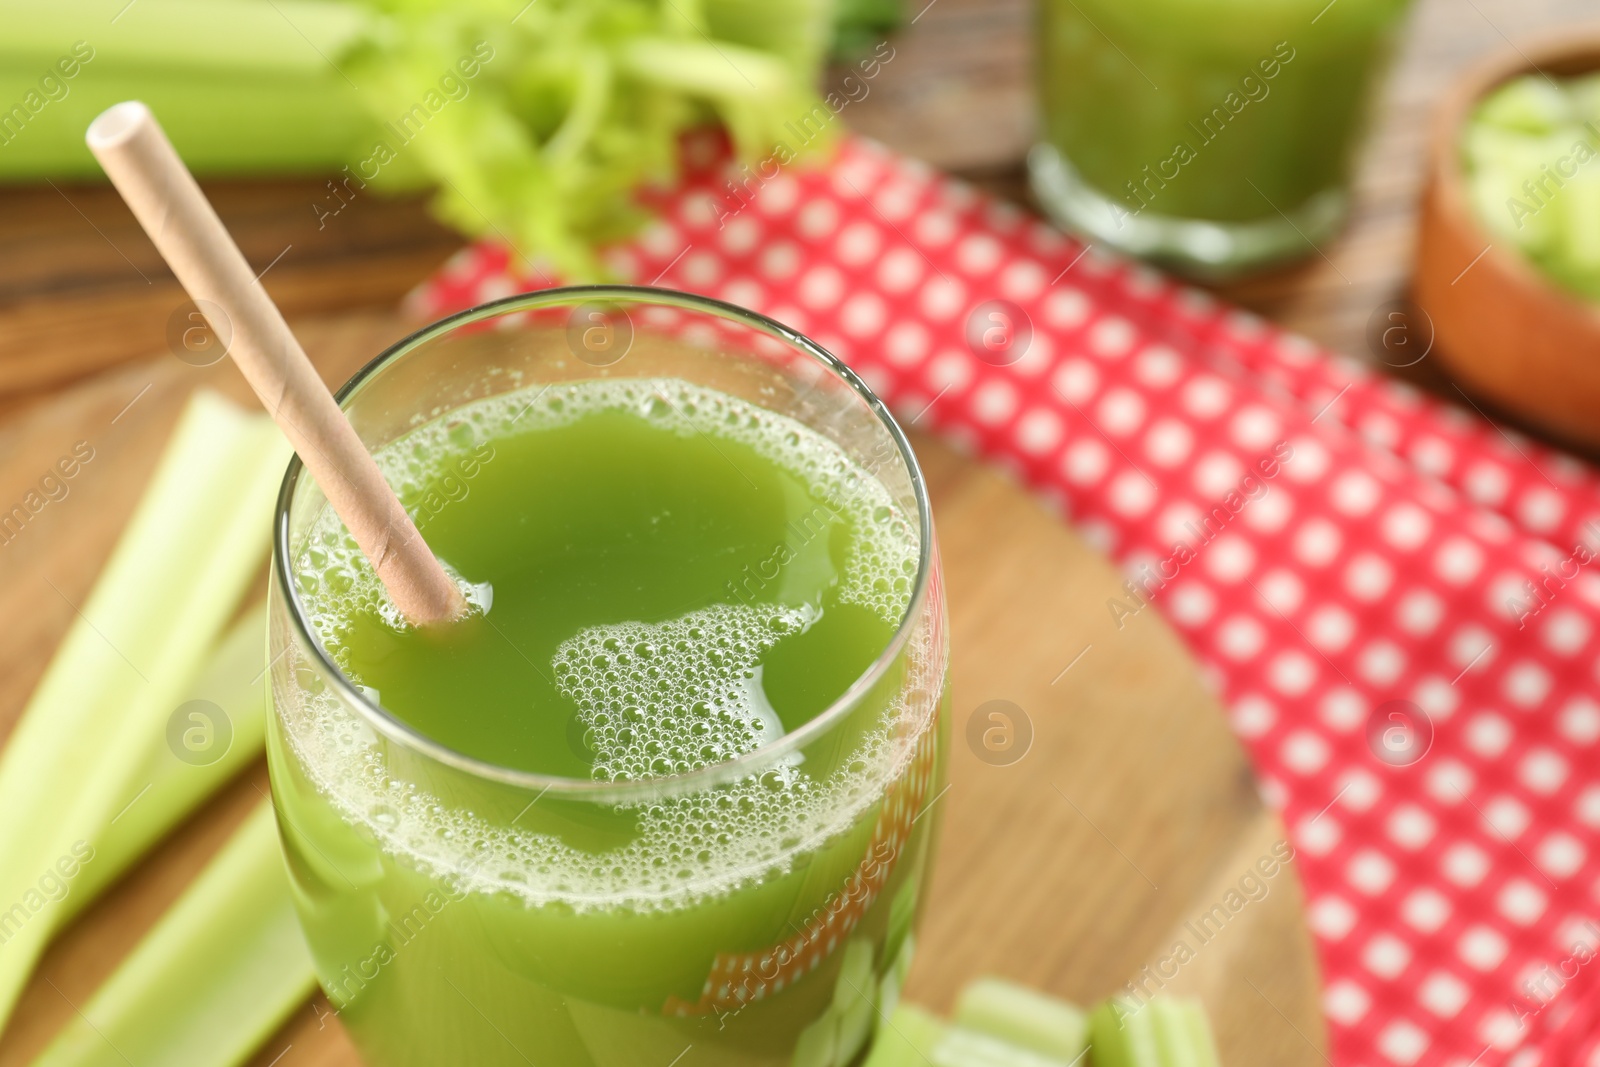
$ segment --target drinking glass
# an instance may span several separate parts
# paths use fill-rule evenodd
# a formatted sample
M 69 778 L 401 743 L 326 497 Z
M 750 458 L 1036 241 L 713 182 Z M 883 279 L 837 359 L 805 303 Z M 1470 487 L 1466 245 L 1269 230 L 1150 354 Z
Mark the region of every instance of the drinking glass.
M 538 775 L 464 755 L 418 732 L 342 672 L 311 626 L 294 575 L 326 500 L 296 459 L 288 468 L 276 514 L 270 613 L 271 698 L 268 746 L 273 796 L 296 904 L 321 985 L 371 1067 L 452 1063 L 552 1067 L 843 1067 L 858 1060 L 878 1020 L 892 1010 L 909 962 L 937 816 L 928 812 L 945 773 L 947 635 L 939 562 L 924 483 L 906 437 L 866 385 L 836 358 L 782 324 L 724 303 L 660 289 L 584 286 L 513 296 L 449 317 L 394 345 L 353 377 L 336 396 L 371 450 L 486 397 L 590 379 L 682 379 L 792 418 L 823 435 L 888 492 L 916 534 L 916 574 L 882 577 L 908 583 L 909 608 L 869 669 L 823 712 L 764 748 L 687 773 L 620 782 Z M 642 820 L 681 819 L 701 874 L 636 866 L 635 833 Z
M 1340 227 L 1347 213 L 1352 166 L 1372 101 L 1409 0 L 1040 0 L 1037 65 L 1042 137 L 1029 156 L 1030 181 L 1040 203 L 1057 222 L 1097 242 L 1203 277 L 1224 278 L 1273 262 L 1310 255 Z

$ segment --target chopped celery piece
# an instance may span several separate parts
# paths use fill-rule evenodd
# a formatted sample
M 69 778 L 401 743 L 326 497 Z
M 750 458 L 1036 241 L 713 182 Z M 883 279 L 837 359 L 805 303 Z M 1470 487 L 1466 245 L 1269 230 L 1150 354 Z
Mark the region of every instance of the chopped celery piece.
M 1567 94 L 1541 76 L 1531 75 L 1514 79 L 1488 96 L 1478 108 L 1475 115 L 1476 121 L 1505 129 L 1537 134 L 1550 133 L 1572 119 L 1571 102 Z
M 831 1003 L 822 1015 L 800 1033 L 790 1067 L 844 1067 L 851 1063 L 871 1033 L 877 1005 L 877 984 L 874 980 L 872 944 L 865 939 L 851 938 L 843 949 Z
M 1600 165 L 1588 170 L 1580 171 L 1562 192 L 1561 200 L 1566 259 L 1574 267 L 1585 272 L 1600 272 Z
M 791 1067 L 835 1067 L 838 1059 L 839 1045 L 839 1021 L 836 1013 L 829 1009 L 804 1029 L 799 1036 L 791 1061 Z
M 861 938 L 853 938 L 846 944 L 830 1011 L 838 1020 L 838 1031 L 836 1061 L 842 1067 L 851 1061 L 870 1036 L 877 1006 L 877 984 L 873 972 L 873 952 L 871 942 Z
M 900 996 L 915 955 L 915 936 L 907 930 L 899 942 L 899 948 L 886 969 L 879 986 L 876 1012 L 880 1019 L 889 1018 L 900 1003 Z M 885 944 L 886 952 L 894 942 L 893 933 Z M 893 919 L 891 914 L 891 931 L 893 926 Z
M 1070 1062 L 1082 1053 L 1087 1043 L 1087 1021 L 1083 1013 L 1072 1004 L 998 977 L 982 977 L 968 984 L 957 999 L 953 1020 L 957 1026 L 1003 1040 L 1011 1044 L 1058 1060 Z
M 1486 165 L 1468 178 L 1468 194 L 1478 219 L 1493 233 L 1509 241 L 1530 254 L 1536 254 L 1551 246 L 1558 236 L 1552 224 L 1556 212 L 1544 212 L 1528 202 L 1520 185 L 1520 173 Z
M 934 1050 L 930 1058 L 932 1067 L 1069 1067 L 1067 1062 L 1026 1049 L 990 1035 L 954 1026 L 949 1029 Z
M 233 1067 L 246 1059 L 312 991 L 315 983 L 312 963 L 297 925 L 270 803 L 262 801 L 188 889 L 33 1064 L 39 1067 Z
M 880 1029 L 872 1051 L 861 1067 L 1073 1067 L 1087 1060 L 1095 1067 L 1220 1067 L 1205 1013 L 1198 1001 L 1158 997 L 1140 1006 L 1107 999 L 1087 1017 L 1071 1004 L 1003 979 L 988 977 L 971 982 L 959 997 L 953 1023 L 948 1025 L 921 1008 L 903 1002 Z
M 884 949 L 887 956 L 897 959 L 901 957 L 901 945 L 910 938 L 917 912 L 917 905 L 920 895 L 917 890 L 921 883 L 921 875 L 926 862 L 927 850 L 918 852 L 915 868 L 910 871 L 890 902 L 889 917 Z M 909 957 L 906 957 L 905 966 L 909 968 Z
M 136 511 L 25 709 L 0 757 L 0 907 L 0 1020 L 7 1016 L 55 927 L 52 901 L 40 889 L 65 882 L 63 895 L 72 892 L 71 878 L 94 861 L 93 847 L 132 794 L 139 757 L 158 736 L 257 571 L 266 546 L 275 491 L 290 451 L 269 418 L 245 413 L 216 394 L 200 391 L 189 402 Z
M 1219 1061 L 1207 1016 L 1197 1000 L 1157 1000 L 1154 1005 L 1157 1009 L 1158 1036 L 1165 1059 L 1164 1063 L 1170 1067 L 1219 1067 Z
M 1475 168 L 1497 168 L 1516 176 L 1516 185 L 1525 179 L 1540 177 L 1541 167 L 1553 164 L 1571 149 L 1576 136 L 1565 133 L 1536 136 L 1489 126 L 1469 126 L 1464 135 L 1464 149 L 1469 163 Z M 1518 188 L 1517 195 L 1527 196 L 1527 192 Z
M 1112 1000 L 1104 1002 L 1094 1010 L 1090 1018 L 1092 1055 L 1094 1067 L 1218 1067 L 1218 1058 L 1204 1011 L 1198 1001 L 1167 998 L 1158 996 L 1141 1005 L 1131 1006 Z
M 1095 1008 L 1090 1014 L 1091 1050 L 1095 1067 L 1163 1067 L 1159 1043 L 1156 1038 L 1154 1016 L 1148 1004 L 1130 1008 L 1114 1000 L 1106 1000 Z
M 1461 136 L 1471 206 L 1481 223 L 1497 237 L 1512 242 L 1554 282 L 1578 294 L 1600 301 L 1600 76 L 1551 82 L 1540 75 L 1528 75 L 1502 85 L 1480 104 Z
M 875 999 L 876 983 L 868 986 L 873 992 L 855 998 L 853 1002 L 842 1008 L 835 1007 L 838 1018 L 838 1050 L 835 1062 L 841 1067 L 845 1067 L 855 1059 L 857 1053 L 865 1046 L 872 1035 L 878 1006 Z
M 1590 74 L 1572 79 L 1569 85 L 1569 91 L 1572 98 L 1576 121 L 1581 123 L 1600 122 L 1600 74 Z
M 947 1031 L 946 1024 L 928 1011 L 908 1003 L 901 1003 L 887 1019 L 882 1020 L 873 1047 L 861 1067 L 927 1067 L 935 1050 Z
M 58 928 L 68 923 L 204 800 L 262 752 L 265 724 L 266 687 L 263 681 L 266 655 L 266 606 L 264 601 L 248 611 L 217 644 L 197 678 L 187 686 L 179 705 L 201 699 L 215 704 L 227 717 L 232 742 L 211 762 L 189 762 L 179 759 L 170 747 L 165 731 L 150 740 L 149 749 L 130 795 L 115 820 L 96 841 L 94 861 L 84 866 L 70 893 L 52 917 Z

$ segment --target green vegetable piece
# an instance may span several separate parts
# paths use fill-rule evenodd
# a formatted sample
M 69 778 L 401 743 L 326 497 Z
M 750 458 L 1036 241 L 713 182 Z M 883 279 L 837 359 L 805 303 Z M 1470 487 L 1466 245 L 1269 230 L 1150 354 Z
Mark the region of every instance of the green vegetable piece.
M 833 1005 L 836 1009 L 844 1010 L 864 999 L 870 1002 L 873 996 L 873 953 L 871 943 L 863 938 L 852 938 L 846 944 L 842 953 L 839 975 L 834 990 Z
M 164 735 L 153 738 L 133 791 L 114 822 L 97 843 L 94 861 L 84 866 L 69 895 L 62 900 L 55 921 L 58 928 L 65 926 L 201 803 L 262 753 L 265 724 L 266 603 L 262 602 L 248 611 L 215 647 L 197 678 L 188 687 L 180 707 L 192 701 L 208 701 L 223 712 L 230 735 L 225 751 L 188 761 L 179 758 Z
M 953 1026 L 935 1049 L 931 1059 L 932 1067 L 1068 1067 L 1068 1063 L 1021 1047 L 990 1035 Z
M 1520 184 L 1522 180 L 1520 173 L 1496 168 L 1483 168 L 1468 178 L 1468 193 L 1476 218 L 1493 233 L 1531 254 L 1549 247 L 1556 236 L 1552 223 L 1556 213 L 1547 212 L 1527 197 Z
M 834 32 L 834 3 L 822 0 L 702 0 L 700 7 L 704 15 L 706 28 L 713 37 L 775 54 L 786 60 L 801 77 L 809 79 L 822 61 Z
M 877 1004 L 874 996 L 870 993 L 866 996 L 856 997 L 852 1003 L 842 1008 L 834 1007 L 838 1022 L 838 1048 L 836 1060 L 840 1067 L 850 1063 L 872 1035 L 873 1027 L 877 1019 Z M 876 987 L 874 983 L 867 988 L 875 991 Z
M 834 46 L 834 55 L 841 60 L 850 60 L 873 50 L 904 22 L 906 14 L 902 0 L 838 0 Z
M 1083 1052 L 1088 1040 L 1088 1023 L 1083 1013 L 1070 1003 L 998 977 L 982 977 L 966 985 L 956 1004 L 953 1020 L 958 1026 L 1006 1041 L 1015 1046 L 1070 1063 Z
M 1581 123 L 1600 123 L 1600 74 L 1589 74 L 1571 80 L 1568 84 L 1568 91 L 1572 101 L 1575 120 Z M 1596 136 L 1600 136 L 1600 132 L 1592 131 Z
M 1090 1019 L 1092 1056 L 1095 1067 L 1220 1067 L 1215 1046 L 1204 1010 L 1198 1001 L 1157 996 L 1142 1004 L 1132 1004 L 1114 999 L 1105 1001 L 1094 1010 Z
M 1463 141 L 1466 159 L 1472 169 L 1495 169 L 1515 178 L 1517 184 L 1526 179 L 1538 179 L 1541 175 L 1541 168 L 1552 165 L 1570 152 L 1582 132 L 1576 127 L 1565 127 L 1551 134 L 1536 135 L 1479 124 L 1467 126 Z M 1528 196 L 1527 191 L 1519 191 L 1519 195 Z
M 877 984 L 873 972 L 873 953 L 871 943 L 863 938 L 853 938 L 846 945 L 830 1011 L 838 1019 L 838 1032 L 836 1062 L 842 1067 L 851 1060 L 866 1042 L 871 1033 L 877 1007 Z
M 1574 116 L 1569 96 L 1540 75 L 1526 75 L 1512 80 L 1493 92 L 1479 105 L 1475 114 L 1476 121 L 1505 129 L 1540 134 L 1553 132 L 1559 126 L 1571 122 Z
M 1218 1067 L 1218 1059 L 1208 1021 L 1203 1008 L 1197 1000 L 1172 1000 L 1158 997 L 1150 1004 L 1154 1010 L 1158 1041 L 1163 1058 L 1163 1067 Z
M 297 925 L 270 802 L 262 801 L 187 890 L 35 1062 L 33 1067 L 123 1067 L 130 1062 L 145 1067 L 234 1067 L 245 1060 L 311 992 L 315 984 L 313 965 Z
M 870 1035 L 877 1005 L 877 987 L 873 973 L 873 952 L 871 942 L 854 937 L 845 944 L 840 956 L 840 970 L 835 983 L 832 1001 L 824 1013 L 800 1034 L 791 1062 L 792 1067 L 843 1067 L 853 1060 Z
M 905 878 L 891 900 L 885 946 L 885 953 L 898 962 L 904 958 L 904 967 L 908 968 L 910 960 L 901 947 L 910 939 L 915 919 L 922 871 L 926 861 L 927 850 L 922 850 L 918 854 L 914 869 L 907 871 Z
M 1096 1007 L 1090 1015 L 1090 1041 L 1094 1067 L 1164 1067 L 1156 1031 L 1154 1014 L 1147 1005 L 1130 1005 L 1115 999 L 1108 999 Z
M 877 1013 L 880 1018 L 888 1018 L 900 1004 L 900 996 L 915 954 L 915 938 L 908 930 L 900 941 L 898 951 L 888 965 L 880 983 L 877 998 Z M 885 946 L 886 950 L 893 944 L 893 934 Z
M 94 847 L 135 791 L 140 756 L 163 735 L 188 686 L 255 577 L 270 530 L 270 513 L 289 450 L 269 418 L 245 413 L 215 394 L 200 392 L 191 400 L 132 518 L 0 754 L 0 893 L 0 909 L 10 909 L 5 950 L 0 953 L 0 1021 L 8 1014 L 56 925 L 38 888 L 41 878 L 66 874 L 69 857 L 91 867 Z
M 1555 283 L 1591 300 L 1600 300 L 1600 74 L 1553 82 L 1532 74 L 1505 84 L 1481 103 L 1462 135 L 1462 156 L 1466 164 L 1469 198 L 1477 218 L 1494 236 L 1514 244 Z
M 1577 172 L 1560 194 L 1558 202 L 1562 209 L 1562 229 L 1567 260 L 1576 269 L 1585 273 L 1600 272 L 1600 160 L 1594 160 Z
M 358 5 L 317 0 L 274 0 L 274 4 L 211 0 L 138 0 L 139 19 L 120 18 L 113 33 L 84 34 L 92 20 L 112 17 L 90 0 L 59 0 L 45 5 L 27 0 L 0 0 L 0 19 L 7 28 L 0 67 L 0 97 L 9 105 L 38 90 L 41 73 L 54 71 L 67 91 L 21 123 L 11 123 L 0 156 L 0 178 L 104 177 L 84 142 L 84 129 L 99 112 L 120 100 L 139 99 L 149 103 L 190 167 L 201 173 L 333 173 L 370 146 L 382 130 L 367 101 L 327 60 L 349 53 L 378 25 L 373 12 Z
M 881 1021 L 876 1039 L 862 1067 L 928 1067 L 935 1051 L 947 1031 L 946 1024 L 928 1011 L 909 1003 L 901 1003 L 887 1019 Z
M 839 1021 L 837 1013 L 830 1008 L 804 1029 L 799 1036 L 791 1062 L 792 1067 L 835 1067 L 839 1048 Z

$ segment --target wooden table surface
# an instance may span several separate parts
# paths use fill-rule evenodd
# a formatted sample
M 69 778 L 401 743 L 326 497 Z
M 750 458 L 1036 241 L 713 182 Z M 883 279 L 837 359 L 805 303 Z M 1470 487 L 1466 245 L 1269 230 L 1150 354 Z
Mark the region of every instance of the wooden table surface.
M 1172 634 L 1149 612 L 1132 635 L 1097 635 L 1098 604 L 1114 578 L 1074 537 L 1001 478 L 924 441 L 950 567 L 958 735 L 972 709 L 987 699 L 1012 699 L 1035 719 L 1039 749 L 1012 769 L 983 765 L 958 740 L 945 846 L 925 931 L 928 958 L 914 979 L 913 994 L 942 1009 L 969 973 L 990 968 L 1081 999 L 1099 995 L 1157 955 L 1186 915 L 1218 897 L 1282 832 L 1260 805 L 1246 764 Z M 110 419 L 146 384 L 196 372 L 163 353 L 183 296 L 119 200 L 103 185 L 49 184 L 0 190 L 0 491 L 27 485 L 33 453 L 48 454 L 73 420 Z M 1351 227 L 1303 266 L 1222 289 L 1230 297 L 1338 349 L 1363 356 L 1367 317 L 1405 287 L 1428 104 L 1454 71 L 1513 36 L 1594 17 L 1593 0 L 1421 0 L 1365 155 Z M 343 354 L 323 367 L 328 374 L 406 331 L 394 308 L 400 297 L 460 243 L 428 219 L 419 200 L 361 200 L 319 229 L 313 210 L 322 181 L 206 182 L 207 190 L 274 297 L 317 348 Z M 1032 128 L 1026 0 L 934 0 L 896 41 L 897 56 L 852 115 L 855 127 L 1005 194 L 1021 196 L 1020 158 Z M 1230 1064 L 1322 1063 L 1321 1024 L 1298 887 L 1288 880 L 1175 982 L 1212 1004 Z M 34 529 L 0 558 L 0 605 L 28 623 L 0 648 L 0 730 L 5 730 L 72 614 L 32 575 L 48 558 L 54 581 L 71 597 L 85 591 L 141 484 L 138 462 L 96 469 L 55 532 Z M 86 995 L 183 885 L 257 794 L 246 780 L 139 869 L 110 906 L 92 911 L 53 948 L 45 969 L 68 996 Z M 257 1064 L 349 1064 L 349 1045 L 308 1008 L 257 1058 Z M 47 987 L 35 984 L 0 1044 L 0 1067 L 24 1063 L 72 1009 Z M 1093 725 L 1116 712 L 1139 741 L 1115 745 Z M 1073 767 L 1096 768 L 1086 792 L 1057 797 Z M 1097 642 L 1099 651 L 1054 683 L 1051 673 Z M 202 373 L 237 391 L 226 365 Z M 996 528 L 1007 529 L 1006 553 L 990 544 Z M 1039 948 L 1041 922 L 1061 934 Z M 1041 833 L 1060 845 L 1035 855 Z M 1167 791 L 1141 788 L 1158 773 Z

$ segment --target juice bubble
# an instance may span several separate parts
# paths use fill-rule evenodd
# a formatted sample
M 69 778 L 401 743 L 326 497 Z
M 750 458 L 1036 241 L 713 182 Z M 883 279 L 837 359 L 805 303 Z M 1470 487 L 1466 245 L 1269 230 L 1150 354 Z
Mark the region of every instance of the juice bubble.
M 579 721 L 587 728 L 586 739 L 594 757 L 594 778 L 610 781 L 625 781 L 689 773 L 779 740 L 784 727 L 762 692 L 757 674 L 759 660 L 787 630 L 803 628 L 815 612 L 778 605 L 728 605 L 724 603 L 655 625 L 635 622 L 589 628 L 561 646 L 552 662 L 562 693 L 577 704 Z M 594 696 L 604 679 L 621 691 L 598 701 Z M 664 695 L 657 681 L 663 673 L 677 683 Z

